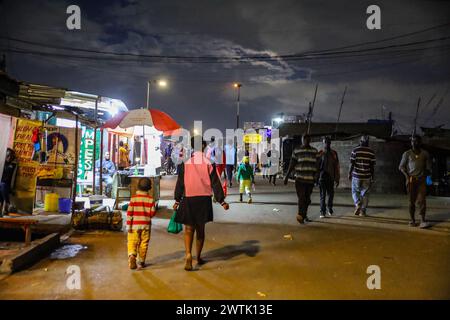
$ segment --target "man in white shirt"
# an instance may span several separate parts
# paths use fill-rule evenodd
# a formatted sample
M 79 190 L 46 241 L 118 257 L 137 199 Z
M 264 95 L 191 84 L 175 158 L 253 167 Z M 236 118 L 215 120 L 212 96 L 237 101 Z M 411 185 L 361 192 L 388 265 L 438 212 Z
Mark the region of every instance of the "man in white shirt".
M 234 169 L 235 159 L 235 149 L 233 144 L 233 140 L 228 140 L 227 144 L 225 146 L 226 167 L 226 173 L 227 179 L 229 183 L 229 187 L 232 187 L 233 169 Z

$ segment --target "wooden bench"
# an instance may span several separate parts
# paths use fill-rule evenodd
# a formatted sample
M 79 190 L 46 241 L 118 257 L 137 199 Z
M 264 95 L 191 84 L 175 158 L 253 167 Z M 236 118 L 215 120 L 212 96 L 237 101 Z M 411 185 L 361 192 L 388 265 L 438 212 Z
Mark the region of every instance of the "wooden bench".
M 31 244 L 31 227 L 32 225 L 36 225 L 39 221 L 32 219 L 27 219 L 7 218 L 0 218 L 0 228 L 8 228 L 15 229 L 19 228 L 25 231 L 25 245 L 27 246 Z

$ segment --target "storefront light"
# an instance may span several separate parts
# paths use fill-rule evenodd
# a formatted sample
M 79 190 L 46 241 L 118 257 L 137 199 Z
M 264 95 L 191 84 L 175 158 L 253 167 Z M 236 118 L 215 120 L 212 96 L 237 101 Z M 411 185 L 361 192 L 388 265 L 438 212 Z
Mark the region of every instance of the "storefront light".
M 66 119 L 57 118 L 56 121 L 56 126 L 61 127 L 71 128 L 75 128 L 76 126 L 76 121 L 72 120 Z

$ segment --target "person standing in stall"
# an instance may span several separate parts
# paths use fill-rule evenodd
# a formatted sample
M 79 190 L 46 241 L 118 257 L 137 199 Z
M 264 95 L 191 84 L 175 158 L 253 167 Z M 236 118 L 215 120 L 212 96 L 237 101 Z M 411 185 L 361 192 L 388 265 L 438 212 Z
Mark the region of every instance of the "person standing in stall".
M 119 144 L 119 153 L 118 170 L 123 170 L 127 167 L 129 166 L 129 152 L 125 146 L 123 141 L 120 141 Z
M 10 198 L 9 196 L 14 187 L 18 164 L 15 160 L 15 153 L 13 149 L 8 148 L 6 154 L 3 172 L 0 185 L 0 217 L 4 215 L 4 214 L 8 214 L 10 205 Z

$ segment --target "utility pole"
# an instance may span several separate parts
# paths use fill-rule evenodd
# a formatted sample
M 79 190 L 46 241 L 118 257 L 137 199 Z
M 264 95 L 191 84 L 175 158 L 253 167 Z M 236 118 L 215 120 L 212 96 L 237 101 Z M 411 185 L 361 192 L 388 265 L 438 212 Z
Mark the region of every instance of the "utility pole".
M 418 116 L 419 108 L 420 107 L 421 97 L 419 97 L 417 104 L 416 112 L 415 116 L 414 121 L 413 136 L 416 135 L 417 120 Z
M 240 108 L 240 89 L 242 86 L 242 84 L 240 83 L 236 83 L 235 82 L 234 87 L 237 88 L 237 105 L 236 122 L 236 129 L 240 128 L 239 127 Z
M 242 84 L 240 83 L 234 83 L 233 85 L 237 90 L 237 104 L 236 123 L 236 130 L 240 129 L 239 128 L 239 124 L 240 108 L 240 89 L 242 86 Z M 236 138 L 235 145 L 235 167 L 237 166 L 238 162 L 237 155 L 238 157 L 238 142 Z
M 335 131 L 335 135 L 337 134 L 338 130 L 338 126 L 340 121 L 341 113 L 343 105 L 346 92 L 347 88 L 347 86 L 346 86 L 343 93 L 341 100 L 340 108 L 339 109 L 337 121 Z
M 307 134 L 310 134 L 310 129 L 313 113 L 318 88 L 318 84 L 316 84 L 314 96 L 312 104 L 312 106 L 310 102 L 309 106 L 308 123 Z

